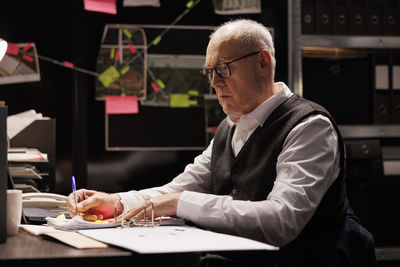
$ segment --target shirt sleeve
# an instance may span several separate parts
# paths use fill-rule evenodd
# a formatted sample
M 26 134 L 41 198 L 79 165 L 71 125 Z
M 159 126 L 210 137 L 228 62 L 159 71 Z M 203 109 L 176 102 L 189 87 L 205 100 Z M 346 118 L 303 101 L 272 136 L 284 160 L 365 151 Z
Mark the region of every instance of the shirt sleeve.
M 167 193 L 180 192 L 186 190 L 198 192 L 210 192 L 211 181 L 210 180 L 211 176 L 210 172 L 212 147 L 213 145 L 213 140 L 211 140 L 210 145 L 200 155 L 195 158 L 193 163 L 186 166 L 184 171 L 169 183 L 160 187 L 156 187 L 137 191 L 133 190 L 128 192 L 118 193 L 124 205 L 124 211 L 128 210 L 141 203 L 147 197 L 153 198 Z
M 216 231 L 247 237 L 277 246 L 284 246 L 294 239 L 301 231 L 313 215 L 323 196 L 339 173 L 339 161 L 338 138 L 335 130 L 327 117 L 320 115 L 314 115 L 297 125 L 289 134 L 285 141 L 283 149 L 278 158 L 277 167 L 277 176 L 272 190 L 265 201 L 248 201 L 234 200 L 229 196 L 219 196 L 208 194 L 194 190 L 184 191 L 178 202 L 177 215 L 192 221 L 201 226 Z

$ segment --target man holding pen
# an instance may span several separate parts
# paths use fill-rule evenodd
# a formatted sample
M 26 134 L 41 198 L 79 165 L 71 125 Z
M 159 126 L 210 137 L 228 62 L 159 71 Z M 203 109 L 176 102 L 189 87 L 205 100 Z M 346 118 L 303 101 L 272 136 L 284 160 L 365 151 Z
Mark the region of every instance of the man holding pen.
M 150 198 L 155 207 L 155 216 L 169 215 L 181 217 L 210 230 L 246 237 L 281 247 L 281 263 L 289 266 L 294 263 L 298 266 L 323 266 L 334 261 L 347 262 L 347 258 L 335 249 L 344 224 L 353 223 L 357 220 L 348 205 L 345 187 L 344 147 L 338 128 L 329 113 L 322 107 L 292 93 L 283 82 L 274 82 L 275 62 L 275 51 L 270 33 L 262 24 L 249 20 L 235 20 L 222 25 L 211 35 L 206 54 L 206 60 L 203 72 L 216 92 L 219 102 L 228 117 L 219 125 L 217 133 L 207 149 L 195 159 L 193 164 L 189 164 L 181 174 L 164 186 L 137 191 L 112 194 L 83 189 L 76 192 L 78 201 L 76 208 L 72 193 L 68 199 L 69 212 L 73 215 L 77 211 L 89 214 L 102 214 L 105 218 L 114 216 L 114 206 L 116 202 L 119 219 L 144 218 L 143 206 L 147 206 L 147 214 L 151 214 L 151 207 L 145 199 Z M 373 261 L 368 254 L 360 261 L 364 267 Z M 365 244 L 373 247 L 373 239 Z

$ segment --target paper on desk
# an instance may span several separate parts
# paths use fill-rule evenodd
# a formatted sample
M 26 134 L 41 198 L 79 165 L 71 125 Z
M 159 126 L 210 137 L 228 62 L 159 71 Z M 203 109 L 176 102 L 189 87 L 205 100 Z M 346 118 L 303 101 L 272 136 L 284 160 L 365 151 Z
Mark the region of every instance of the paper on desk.
M 142 227 L 83 230 L 77 232 L 97 240 L 103 242 L 131 250 L 140 253 L 172 253 L 210 251 L 228 251 L 251 250 L 278 250 L 279 248 L 257 241 L 245 238 L 229 235 L 217 233 L 187 226 L 165 226 L 161 227 Z
M 28 126 L 34 121 L 38 119 L 42 119 L 43 117 L 41 113 L 36 113 L 36 111 L 34 110 L 29 110 L 24 112 L 8 116 L 7 119 L 7 136 L 11 139 Z
M 42 235 L 50 236 L 51 237 L 69 245 L 75 247 L 79 249 L 92 248 L 103 248 L 108 247 L 108 245 L 80 234 L 76 232 L 67 231 L 63 231 L 56 229 L 52 227 L 41 225 L 31 225 L 23 224 L 19 227 L 27 232 L 28 232 L 37 236 Z
M 56 220 L 58 219 L 56 218 L 46 217 L 47 223 L 51 226 L 57 229 L 66 230 L 73 230 L 90 229 L 107 228 L 120 226 L 122 224 L 120 223 L 111 223 L 105 222 L 101 223 L 85 221 L 81 216 L 76 216 L 71 219 Z

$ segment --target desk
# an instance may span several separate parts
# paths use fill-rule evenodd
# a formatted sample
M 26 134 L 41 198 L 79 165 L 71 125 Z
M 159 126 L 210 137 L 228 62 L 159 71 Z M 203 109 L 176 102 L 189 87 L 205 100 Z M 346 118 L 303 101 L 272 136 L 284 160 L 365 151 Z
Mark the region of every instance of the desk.
M 0 245 L 0 265 L 10 267 L 16 266 L 31 267 L 39 267 L 53 266 L 57 267 L 64 266 L 82 266 L 86 267 L 91 266 L 101 267 L 102 266 L 107 267 L 111 266 L 115 267 L 126 266 L 161 266 L 175 266 L 178 261 L 180 266 L 198 266 L 200 254 L 196 253 L 153 254 L 140 254 L 111 246 L 107 248 L 99 249 L 76 249 L 47 237 L 37 237 L 20 231 L 16 236 L 8 237 L 7 242 Z

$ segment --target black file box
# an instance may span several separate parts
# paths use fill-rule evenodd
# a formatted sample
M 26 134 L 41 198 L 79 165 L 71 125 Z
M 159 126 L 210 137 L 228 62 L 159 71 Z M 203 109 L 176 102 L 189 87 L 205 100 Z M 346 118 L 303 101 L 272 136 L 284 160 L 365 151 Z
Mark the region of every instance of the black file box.
M 7 107 L 3 106 L 0 106 L 0 243 L 5 243 L 7 239 L 7 190 L 8 186 L 7 173 L 8 168 L 7 163 L 7 137 L 6 133 L 7 129 Z
M 326 35 L 332 34 L 332 0 L 317 0 L 317 7 L 316 11 L 317 15 L 317 21 L 316 28 L 317 34 L 321 34 Z
M 302 34 L 315 34 L 316 32 L 316 0 L 302 0 L 301 3 L 302 24 Z
M 399 9 L 399 0 L 384 0 L 383 11 L 382 23 L 383 27 L 383 35 L 395 35 L 400 34 L 400 31 L 398 32 L 399 28 L 400 30 L 399 24 L 400 24 L 399 17 L 400 16 Z
M 347 0 L 334 0 L 333 9 L 333 34 L 342 35 L 348 35 L 349 33 L 349 25 L 350 21 L 349 10 L 349 1 Z
M 366 33 L 366 0 L 348 0 L 351 1 L 350 10 L 350 34 L 353 35 L 365 35 Z
M 382 13 L 383 5 L 383 0 L 367 0 L 367 21 L 366 19 L 367 33 L 369 35 L 382 35 L 382 19 L 383 11 Z
M 389 71 L 390 67 L 390 59 L 389 54 L 375 54 L 373 57 L 373 65 L 372 63 L 373 71 L 372 69 L 373 75 L 372 89 L 373 101 L 373 120 L 374 124 L 391 124 L 391 116 L 390 83 Z
M 391 111 L 392 119 L 392 123 L 395 124 L 400 124 L 400 54 L 393 54 L 392 57 L 391 68 L 390 72 L 391 84 L 390 82 L 391 88 L 391 99 L 392 113 Z
M 365 58 L 345 59 L 339 59 L 303 58 L 303 96 L 325 107 L 331 114 L 338 124 L 371 124 L 371 113 L 369 88 L 370 86 L 370 59 L 366 57 Z

